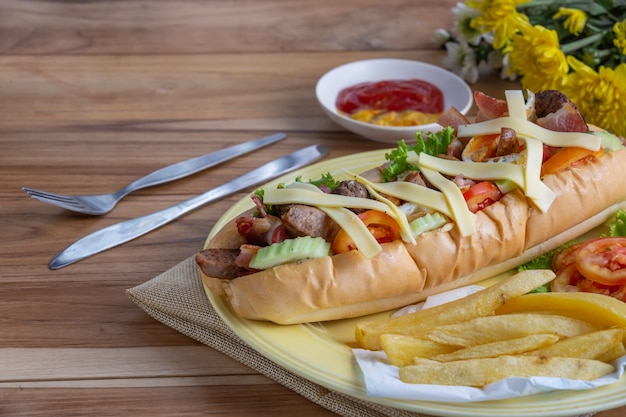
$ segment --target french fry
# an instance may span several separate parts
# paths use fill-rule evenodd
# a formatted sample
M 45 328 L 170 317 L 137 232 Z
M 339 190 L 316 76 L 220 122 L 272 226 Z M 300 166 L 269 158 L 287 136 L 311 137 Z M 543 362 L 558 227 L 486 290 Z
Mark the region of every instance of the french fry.
M 468 296 L 445 304 L 402 316 L 384 319 L 361 322 L 356 325 L 355 335 L 357 343 L 364 349 L 381 350 L 380 335 L 385 334 L 400 334 L 409 335 L 422 333 L 437 326 L 466 321 L 478 317 L 494 315 L 497 308 L 501 306 L 514 297 L 520 296 L 552 280 L 555 275 L 551 270 L 526 270 L 483 290 L 479 291 Z
M 387 356 L 391 364 L 399 367 L 409 365 L 415 357 L 419 357 L 428 359 L 438 355 L 449 353 L 459 349 L 455 346 L 446 345 L 427 340 L 405 335 L 389 334 L 385 334 L 380 337 L 381 345 Z
M 549 308 L 551 311 L 574 318 L 584 320 L 604 327 L 620 327 L 626 330 L 626 303 L 609 296 L 594 293 L 572 292 L 552 292 L 548 293 L 535 293 L 513 298 L 504 303 L 497 308 L 496 314 L 507 314 L 525 311 L 531 311 Z
M 535 334 L 524 337 L 484 344 L 456 350 L 450 353 L 445 353 L 434 356 L 430 359 L 441 362 L 448 362 L 458 360 L 462 360 L 484 358 L 496 357 L 504 355 L 514 355 L 524 353 L 530 351 L 536 351 L 547 346 L 552 345 L 560 340 L 559 337 L 553 334 Z
M 517 313 L 504 315 L 480 317 L 460 323 L 441 326 L 425 332 L 419 336 L 440 343 L 467 347 L 527 336 L 534 334 L 555 334 L 561 338 L 575 336 L 597 330 L 597 327 L 584 321 L 563 316 L 531 313 Z
M 587 359 L 598 359 L 607 362 L 615 359 L 615 357 L 609 360 L 603 360 L 602 355 L 608 352 L 613 351 L 619 352 L 619 346 L 622 346 L 623 330 L 619 328 L 614 328 L 592 332 L 564 339 L 552 345 L 526 353 L 524 355 L 565 357 Z
M 416 359 L 414 364 L 399 369 L 400 379 L 406 383 L 448 385 L 458 385 L 482 387 L 508 377 L 554 376 L 564 378 L 583 380 L 591 380 L 615 371 L 613 366 L 597 360 L 555 357 L 515 356 L 500 356 L 493 358 L 486 358 L 447 362 L 443 363 L 426 359 Z
M 609 363 L 625 355 L 626 355 L 626 349 L 623 344 L 624 343 L 619 343 L 611 349 L 602 354 L 594 359 Z

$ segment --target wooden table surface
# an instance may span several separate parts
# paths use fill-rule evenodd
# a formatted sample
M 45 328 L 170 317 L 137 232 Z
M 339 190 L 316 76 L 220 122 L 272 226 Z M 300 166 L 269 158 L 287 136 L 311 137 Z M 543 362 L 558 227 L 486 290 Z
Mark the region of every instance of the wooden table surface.
M 437 1 L 255 1 L 145 0 L 70 2 L 58 1 L 5 0 L 0 2 L 0 367 L 0 416 L 73 415 L 123 416 L 290 415 L 329 416 L 333 414 L 233 360 L 155 321 L 128 299 L 124 290 L 149 280 L 198 251 L 215 221 L 227 208 L 246 194 L 240 193 L 199 210 L 137 240 L 54 272 L 46 267 L 51 257 L 73 241 L 102 227 L 164 208 L 200 193 L 277 156 L 314 142 L 330 145 L 330 158 L 384 147 L 343 130 L 326 118 L 314 98 L 314 84 L 324 72 L 342 63 L 367 58 L 390 57 L 414 59 L 440 64 L 444 54 L 431 43 L 433 30 L 451 25 L 453 0 Z M 64 193 L 90 194 L 112 191 L 159 167 L 278 131 L 288 133 L 288 140 L 185 179 L 141 191 L 127 197 L 112 213 L 101 217 L 80 216 L 30 199 L 20 189 L 25 186 Z M 490 75 L 472 87 L 496 95 L 517 85 Z M 603 417 L 616 417 L 626 413 L 626 407 L 597 414 Z

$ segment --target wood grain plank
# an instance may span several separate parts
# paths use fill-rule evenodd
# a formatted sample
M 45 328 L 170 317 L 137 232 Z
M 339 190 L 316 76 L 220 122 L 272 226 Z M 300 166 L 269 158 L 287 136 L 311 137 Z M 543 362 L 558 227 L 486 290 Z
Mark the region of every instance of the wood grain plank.
M 284 387 L 274 384 L 261 384 L 257 386 L 236 383 L 232 384 L 201 386 L 132 388 L 89 389 L 63 388 L 41 389 L 0 389 L 0 414 L 13 417 L 64 417 L 87 416 L 110 417 L 130 416 L 137 417 L 173 416 L 182 417 L 229 416 L 233 417 L 260 416 L 290 417 L 295 414 L 308 416 L 327 417 L 336 416 L 336 414 L 322 408 Z
M 135 388 L 188 387 L 201 386 L 205 387 L 231 385 L 248 386 L 271 385 L 276 383 L 263 376 L 256 374 L 251 375 L 211 376 L 154 377 L 146 377 L 136 378 L 132 377 L 126 378 L 121 377 L 109 378 L 92 379 L 85 377 L 73 380 L 32 380 L 0 382 L 0 390 L 4 390 L 13 388 L 37 390 L 50 389 L 95 389 L 113 388 L 117 389 L 124 388 Z
M 315 84 L 324 73 L 338 65 L 361 59 L 378 58 L 412 59 L 439 65 L 446 54 L 440 51 L 361 52 L 260 54 L 246 55 L 234 54 L 186 56 L 47 56 L 36 59 L 18 56 L 0 56 L 0 88 L 5 99 L 0 102 L 0 131 L 59 129 L 64 133 L 83 130 L 87 141 L 90 134 L 107 133 L 114 137 L 121 132 L 161 133 L 165 132 L 242 131 L 268 131 L 333 132 L 344 131 L 325 116 L 315 97 Z M 472 87 L 502 98 L 504 87 L 519 88 L 517 83 L 499 80 L 496 74 L 489 74 Z M 63 136 L 56 138 L 60 147 L 73 145 Z M 254 60 L 255 66 L 248 65 L 247 60 Z M 38 123 L 24 123 L 37 118 Z
M 3 371 L 0 375 L 0 384 L 13 384 L 23 382 L 62 381 L 90 380 L 92 381 L 118 379 L 123 380 L 153 378 L 168 378 L 185 377 L 250 375 L 256 373 L 235 361 L 216 355 L 214 350 L 204 346 L 149 346 L 128 348 L 121 347 L 113 348 L 0 348 L 0 366 Z M 210 369 L 211 373 L 206 372 Z
M 450 27 L 452 19 L 451 8 L 456 4 L 456 0 L 437 1 L 433 0 L 411 1 L 407 0 L 353 0 L 338 2 L 332 0 L 264 1 L 231 0 L 227 1 L 181 0 L 69 1 L 4 0 L 0 5 L 0 54 L 170 54 L 238 52 L 344 50 L 408 50 L 435 47 L 432 40 L 434 30 L 440 27 Z

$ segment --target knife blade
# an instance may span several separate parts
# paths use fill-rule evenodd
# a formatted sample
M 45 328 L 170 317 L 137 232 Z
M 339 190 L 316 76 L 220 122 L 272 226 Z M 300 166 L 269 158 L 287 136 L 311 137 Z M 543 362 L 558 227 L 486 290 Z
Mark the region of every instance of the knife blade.
M 230 160 L 254 150 L 259 149 L 282 140 L 286 138 L 286 134 L 281 133 L 274 134 L 236 145 L 190 159 L 176 163 L 160 169 L 138 179 L 126 187 L 133 190 L 137 190 L 148 187 L 179 179 L 209 168 Z
M 241 176 L 192 198 L 170 207 L 148 215 L 118 223 L 99 230 L 80 239 L 64 249 L 52 258 L 49 264 L 50 269 L 59 269 L 96 254 L 120 245 L 143 235 L 172 221 L 198 208 L 239 191 L 256 186 L 320 159 L 330 151 L 329 146 L 317 144 L 306 147 L 263 165 Z

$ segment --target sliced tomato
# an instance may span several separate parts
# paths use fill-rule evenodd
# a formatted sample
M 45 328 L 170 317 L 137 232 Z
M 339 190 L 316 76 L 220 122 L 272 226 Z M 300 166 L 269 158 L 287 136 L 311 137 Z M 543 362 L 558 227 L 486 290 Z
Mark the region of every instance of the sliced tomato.
M 622 301 L 626 301 L 626 285 L 606 285 L 595 282 L 584 277 L 578 270 L 575 263 L 573 263 L 566 266 L 557 272 L 556 276 L 550 284 L 551 291 L 556 292 L 585 292 L 606 295 L 618 299 Z
M 553 271 L 559 271 L 566 266 L 576 263 L 576 256 L 577 250 L 587 242 L 583 242 L 568 247 L 555 254 L 552 261 L 552 267 Z
M 370 232 L 379 243 L 388 243 L 401 237 L 400 228 L 396 221 L 390 216 L 385 213 L 374 210 L 368 210 L 358 215 L 359 219 L 365 224 Z M 346 252 L 358 248 L 350 236 L 342 229 L 337 234 L 331 246 L 332 252 L 336 254 Z
M 483 181 L 473 185 L 462 194 L 471 212 L 475 213 L 496 202 L 502 198 L 503 194 L 499 188 L 493 183 L 489 181 Z
M 583 160 L 602 156 L 604 152 L 602 148 L 597 151 L 592 151 L 584 148 L 574 147 L 567 147 L 559 150 L 546 160 L 544 164 L 542 165 L 541 176 L 557 173 L 579 161 Z
M 583 276 L 595 282 L 606 285 L 621 285 L 626 284 L 626 237 L 607 237 L 593 240 L 581 246 L 576 253 L 576 267 Z
M 577 286 L 580 281 L 586 279 L 577 271 L 575 263 L 571 263 L 558 270 L 554 279 L 550 283 L 551 291 L 556 292 L 574 292 L 583 291 Z

